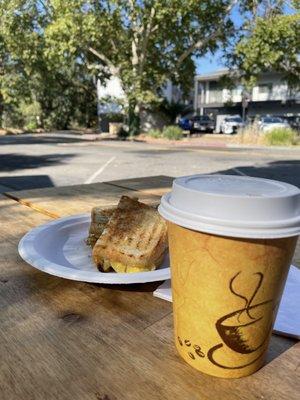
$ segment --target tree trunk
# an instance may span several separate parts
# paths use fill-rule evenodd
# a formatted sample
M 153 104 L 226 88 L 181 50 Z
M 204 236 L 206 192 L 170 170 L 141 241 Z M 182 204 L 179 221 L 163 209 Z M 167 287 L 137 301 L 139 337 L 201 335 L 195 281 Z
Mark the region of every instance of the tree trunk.
M 2 94 L 0 92 L 0 128 L 2 128 L 2 126 L 3 120 L 2 120 L 4 108 L 4 103 Z
M 131 100 L 129 101 L 128 120 L 129 136 L 134 137 L 132 136 L 137 136 L 140 132 L 140 104 L 138 104 L 135 100 Z

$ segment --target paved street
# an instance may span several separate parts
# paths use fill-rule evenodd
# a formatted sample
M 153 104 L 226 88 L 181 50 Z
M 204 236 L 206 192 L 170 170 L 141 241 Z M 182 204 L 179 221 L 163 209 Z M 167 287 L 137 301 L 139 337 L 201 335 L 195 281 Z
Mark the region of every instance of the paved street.
M 78 184 L 154 175 L 166 175 L 177 176 L 198 173 L 226 173 L 264 177 L 282 180 L 300 186 L 300 150 L 276 150 L 272 149 L 262 150 L 252 150 L 229 148 L 184 148 L 172 146 L 152 145 L 139 142 L 101 141 L 91 141 L 80 135 L 58 134 L 44 134 L 40 135 L 6 136 L 0 137 L 0 189 L 3 193 L 8 190 L 15 190 L 40 187 Z

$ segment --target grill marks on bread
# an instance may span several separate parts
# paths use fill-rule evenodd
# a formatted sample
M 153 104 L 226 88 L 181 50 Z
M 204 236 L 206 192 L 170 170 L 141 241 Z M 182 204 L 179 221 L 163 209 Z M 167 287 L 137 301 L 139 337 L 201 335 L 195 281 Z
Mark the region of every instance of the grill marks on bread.
M 96 263 L 100 268 L 108 262 L 114 262 L 121 263 L 127 266 L 132 266 L 153 269 L 158 266 L 162 259 L 163 254 L 167 246 L 166 231 L 166 224 L 155 209 L 134 199 L 124 196 L 120 200 L 117 208 L 112 215 L 103 232 L 96 244 L 93 251 L 93 257 Z

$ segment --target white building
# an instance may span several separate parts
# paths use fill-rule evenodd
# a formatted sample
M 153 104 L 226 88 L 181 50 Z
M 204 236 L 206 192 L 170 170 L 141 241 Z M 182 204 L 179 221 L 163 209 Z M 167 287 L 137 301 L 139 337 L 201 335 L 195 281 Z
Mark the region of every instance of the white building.
M 99 79 L 97 82 L 98 112 L 101 121 L 100 125 L 101 131 L 106 132 L 109 128 L 109 123 L 108 114 L 119 114 L 123 112 L 123 106 L 126 101 L 126 97 L 121 85 L 120 80 L 116 77 L 112 77 L 103 84 Z M 141 116 L 141 130 L 146 131 L 152 128 L 162 128 L 167 123 L 166 116 L 159 112 L 142 111 Z M 162 91 L 162 95 L 169 103 L 173 102 L 178 103 L 182 101 L 182 92 L 179 87 L 175 86 L 168 80 Z M 192 104 L 192 98 L 188 103 Z
M 97 95 L 99 103 L 99 109 L 100 113 L 115 112 L 118 103 L 124 101 L 126 98 L 125 94 L 122 88 L 120 80 L 116 77 L 112 77 L 103 84 L 98 78 L 97 83 Z M 166 85 L 163 87 L 162 92 L 163 97 L 170 103 L 173 102 L 180 102 L 182 99 L 182 93 L 180 89 L 169 81 L 167 81 Z M 105 101 L 111 97 L 111 102 Z
M 260 76 L 257 83 L 247 95 L 249 101 L 247 109 L 247 113 L 248 117 L 253 117 L 257 115 L 264 115 L 269 114 L 281 116 L 300 116 L 300 92 L 291 91 L 278 73 L 270 72 Z M 224 75 L 228 74 L 229 70 L 223 70 L 210 74 L 195 76 L 194 99 L 194 109 L 196 114 L 242 114 L 242 106 L 243 88 L 237 77 L 235 79 L 236 84 L 234 89 L 228 89 L 223 86 L 220 80 Z

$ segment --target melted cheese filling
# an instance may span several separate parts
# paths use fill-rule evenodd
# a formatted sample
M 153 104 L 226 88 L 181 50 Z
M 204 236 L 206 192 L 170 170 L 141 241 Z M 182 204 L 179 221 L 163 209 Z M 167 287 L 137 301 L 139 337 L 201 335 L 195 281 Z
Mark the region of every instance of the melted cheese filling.
M 154 265 L 153 267 L 149 266 L 150 267 L 140 266 L 127 266 L 121 263 L 117 262 L 110 262 L 111 267 L 113 268 L 115 272 L 120 273 L 128 273 L 145 272 L 154 270 L 155 269 Z

